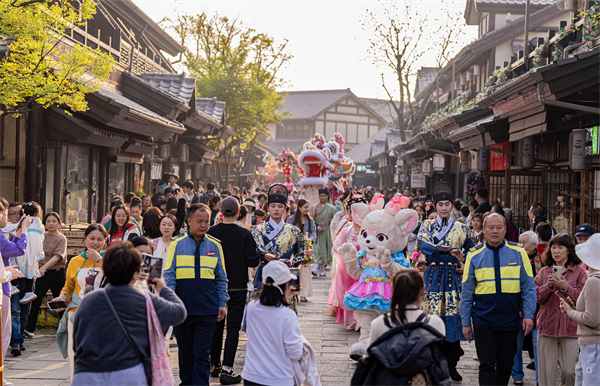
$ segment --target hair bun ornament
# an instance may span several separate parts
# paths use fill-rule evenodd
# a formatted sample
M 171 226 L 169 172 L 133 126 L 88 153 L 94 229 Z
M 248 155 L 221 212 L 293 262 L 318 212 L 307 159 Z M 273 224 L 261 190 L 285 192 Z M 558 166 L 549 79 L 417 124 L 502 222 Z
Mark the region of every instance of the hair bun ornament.
M 395 195 L 388 203 L 385 207 L 385 212 L 391 215 L 395 215 L 396 214 L 402 209 L 407 208 L 410 204 L 410 199 L 402 195 Z

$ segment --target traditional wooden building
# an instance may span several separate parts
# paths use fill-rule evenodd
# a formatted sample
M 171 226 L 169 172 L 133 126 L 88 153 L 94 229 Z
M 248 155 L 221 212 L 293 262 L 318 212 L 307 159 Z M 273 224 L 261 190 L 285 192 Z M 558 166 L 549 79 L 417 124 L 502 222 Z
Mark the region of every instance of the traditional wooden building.
M 202 143 L 206 138 L 226 138 L 233 132 L 226 125 L 222 116 L 224 104 L 216 102 L 212 104 L 196 97 L 195 79 L 178 74 L 163 52 L 175 57 L 185 49 L 129 0 L 104 0 L 97 3 L 97 14 L 82 28 L 74 27 L 64 40 L 63 49 L 79 44 L 109 53 L 115 61 L 115 69 L 110 77 L 110 82 L 96 92 L 86 95 L 88 110 L 68 115 L 61 108 L 37 109 L 18 119 L 6 118 L 0 124 L 3 149 L 17 149 L 1 159 L 2 195 L 10 201 L 38 201 L 46 212 L 53 211 L 60 213 L 65 224 L 86 223 L 99 220 L 106 212 L 111 197 L 131 191 L 152 194 L 164 172 L 178 173 L 182 180 L 190 179 L 197 183 L 211 180 L 212 163 L 217 154 Z M 13 135 L 15 125 L 22 127 L 19 135 Z

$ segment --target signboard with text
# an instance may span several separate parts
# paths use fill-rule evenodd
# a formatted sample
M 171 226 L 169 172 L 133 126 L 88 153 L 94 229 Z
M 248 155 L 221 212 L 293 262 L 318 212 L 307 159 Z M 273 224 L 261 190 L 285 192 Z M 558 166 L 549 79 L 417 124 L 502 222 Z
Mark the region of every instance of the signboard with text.
M 426 186 L 426 178 L 424 174 L 420 173 L 415 173 L 417 174 L 411 174 L 411 185 L 410 183 L 411 188 L 425 188 Z

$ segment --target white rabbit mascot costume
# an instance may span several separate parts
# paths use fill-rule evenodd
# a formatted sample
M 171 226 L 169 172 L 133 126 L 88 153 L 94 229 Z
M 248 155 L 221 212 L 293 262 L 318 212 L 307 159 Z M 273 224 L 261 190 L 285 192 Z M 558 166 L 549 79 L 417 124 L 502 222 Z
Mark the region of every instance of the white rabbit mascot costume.
M 395 273 L 403 269 L 410 268 L 409 260 L 402 252 L 407 246 L 408 236 L 415 228 L 417 224 L 417 212 L 411 209 L 405 209 L 410 203 L 409 199 L 400 195 L 393 197 L 384 208 L 384 200 L 383 195 L 379 194 L 374 197 L 369 205 L 360 203 L 352 206 L 352 217 L 362 223 L 361 230 L 358 236 L 359 252 L 350 242 L 339 247 L 338 252 L 344 261 L 349 275 L 359 281 L 346 292 L 344 303 L 347 307 L 354 310 L 354 314 L 358 325 L 361 329 L 359 342 L 350 347 L 350 358 L 358 361 L 366 352 L 372 321 L 380 315 L 390 311 L 392 292 L 392 279 Z

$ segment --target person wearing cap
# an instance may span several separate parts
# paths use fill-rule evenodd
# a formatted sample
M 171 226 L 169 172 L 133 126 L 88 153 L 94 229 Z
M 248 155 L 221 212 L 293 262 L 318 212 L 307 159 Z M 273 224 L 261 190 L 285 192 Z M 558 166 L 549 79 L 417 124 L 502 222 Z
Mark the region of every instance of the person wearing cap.
M 311 208 L 311 214 L 317 226 L 317 241 L 314 246 L 313 258 L 314 262 L 312 272 L 313 276 L 326 277 L 324 270 L 326 265 L 332 263 L 332 252 L 333 244 L 330 229 L 330 225 L 333 218 L 337 212 L 334 206 L 329 203 L 330 195 L 328 189 L 319 189 L 319 203 L 315 205 Z
M 560 299 L 560 310 L 577 323 L 577 332 L 579 347 L 579 360 L 575 369 L 576 376 L 575 385 L 600 385 L 600 363 L 598 359 L 600 355 L 600 304 L 598 300 L 600 296 L 600 256 L 598 252 L 600 248 L 600 234 L 592 234 L 586 242 L 576 245 L 575 250 L 578 257 L 588 267 L 590 274 L 576 302 L 575 310 L 565 300 Z
M 292 267 L 296 267 L 304 262 L 305 246 L 304 236 L 298 228 L 290 224 L 285 223 L 283 219 L 286 212 L 287 204 L 287 195 L 279 192 L 274 192 L 268 195 L 267 208 L 269 216 L 268 221 L 263 222 L 255 226 L 252 232 L 260 257 L 260 262 L 255 275 L 253 297 L 257 297 L 262 285 L 262 270 L 268 261 L 279 260 L 285 262 Z M 290 304 L 295 311 L 295 300 Z
M 425 314 L 441 316 L 446 325 L 446 336 L 452 348 L 448 358 L 448 365 L 451 379 L 460 382 L 462 378 L 455 368 L 460 358 L 464 353 L 460 346 L 460 341 L 464 340 L 460 315 L 458 311 L 461 287 L 457 270 L 464 260 L 463 256 L 465 252 L 479 243 L 476 235 L 466 225 L 452 219 L 451 214 L 454 200 L 452 194 L 446 191 L 441 191 L 434 195 L 435 210 L 438 214 L 436 219 L 423 221 L 417 237 L 417 245 L 419 249 L 425 256 L 428 265 L 424 273 L 425 287 L 425 297 L 424 310 Z
M 577 244 L 582 244 L 588 241 L 590 237 L 594 234 L 594 228 L 588 223 L 584 223 L 576 227 L 576 229 L 575 238 L 577 242 Z
M 239 339 L 239 333 L 243 318 L 246 301 L 248 277 L 248 268 L 256 267 L 260 261 L 255 242 L 250 231 L 236 224 L 236 219 L 241 208 L 237 199 L 233 197 L 227 197 L 222 201 L 221 208 L 223 215 L 223 222 L 209 228 L 207 234 L 219 240 L 221 244 L 224 256 L 225 269 L 227 273 L 229 301 L 227 303 L 227 318 L 217 322 L 213 337 L 210 351 L 211 363 L 211 376 L 219 378 L 222 384 L 236 384 L 241 382 L 242 378 L 233 372 L 233 366 Z M 223 334 L 227 322 L 227 334 L 224 349 L 223 346 Z M 223 347 L 223 360 L 221 365 L 221 354 Z
M 246 206 L 248 214 L 253 216 L 256 209 L 256 205 L 255 201 L 251 198 L 246 198 L 243 202 L 243 206 Z
M 506 220 L 501 214 L 491 213 L 484 220 L 483 232 L 487 241 L 471 249 L 467 256 L 463 276 L 460 303 L 460 316 L 462 320 L 462 331 L 469 343 L 476 336 L 475 345 L 479 362 L 479 385 L 507 385 L 510 378 L 517 346 L 521 309 L 523 317 L 522 326 L 525 336 L 529 334 L 533 327 L 533 319 L 536 308 L 536 286 L 534 282 L 532 268 L 527 253 L 519 244 L 505 240 L 506 228 Z M 551 382 L 545 383 L 540 379 L 540 384 L 547 385 Z M 521 384 L 515 380 L 515 384 Z
M 297 316 L 288 306 L 289 302 L 294 298 L 297 292 L 291 285 L 291 281 L 298 278 L 291 274 L 287 265 L 280 261 L 275 260 L 264 265 L 261 282 L 262 286 L 258 300 L 251 301 L 248 305 L 245 320 L 245 329 L 248 341 L 242 377 L 245 385 L 270 385 L 295 386 L 294 371 L 292 361 L 299 361 L 303 354 L 304 346 Z
M 229 299 L 227 288 L 227 278 L 224 268 L 224 254 L 219 240 L 208 234 L 210 219 L 210 210 L 205 204 L 192 204 L 188 211 L 188 232 L 170 242 L 164 267 L 164 278 L 167 286 L 179 296 L 185 305 L 188 316 L 182 324 L 173 327 L 179 349 L 178 355 L 181 381 L 183 385 L 208 385 L 210 370 L 210 348 L 216 324 L 226 317 L 226 305 Z

